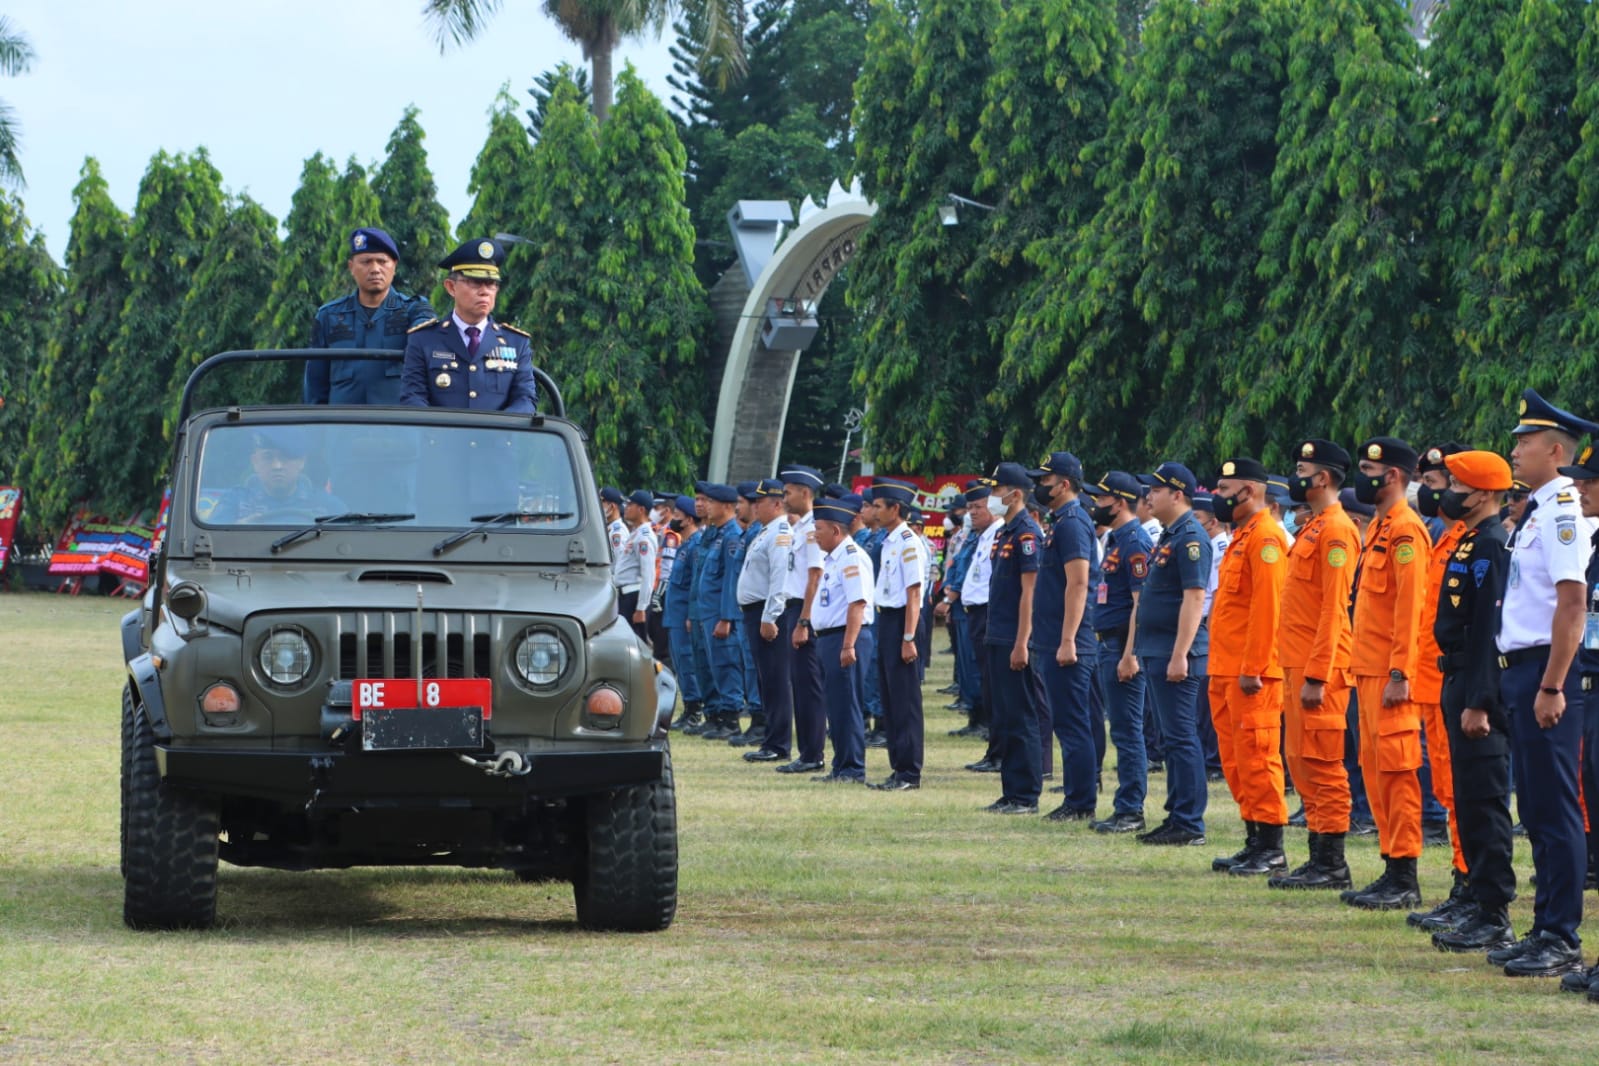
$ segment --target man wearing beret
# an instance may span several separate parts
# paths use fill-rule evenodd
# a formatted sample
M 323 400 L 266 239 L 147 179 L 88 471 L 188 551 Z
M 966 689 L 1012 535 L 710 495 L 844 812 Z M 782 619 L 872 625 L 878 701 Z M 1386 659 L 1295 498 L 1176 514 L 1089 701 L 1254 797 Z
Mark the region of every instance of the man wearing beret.
M 492 319 L 505 252 L 499 242 L 485 238 L 465 241 L 437 265 L 448 272 L 443 285 L 455 305 L 448 319 L 428 321 L 411 329 L 406 346 L 400 402 L 405 405 L 446 407 L 533 414 L 537 397 L 528 333 Z
M 1352 461 L 1346 449 L 1328 440 L 1309 439 L 1298 444 L 1295 475 L 1289 486 L 1291 500 L 1308 504 L 1312 512 L 1291 548 L 1278 633 L 1278 653 L 1284 673 L 1282 701 L 1285 758 L 1303 802 L 1309 838 L 1309 860 L 1291 872 L 1267 880 L 1271 888 L 1341 891 L 1352 886 L 1344 845 L 1350 825 L 1351 791 L 1344 763 L 1352 639 L 1348 605 L 1360 544 L 1359 533 L 1338 499 Z
M 380 228 L 360 228 L 349 235 L 347 267 L 355 283 L 355 291 L 321 306 L 314 316 L 309 348 L 404 349 L 408 329 L 433 319 L 434 313 L 426 297 L 402 294 L 391 287 L 399 255 L 395 242 Z M 321 361 L 306 361 L 303 386 L 304 399 L 307 404 L 399 404 L 401 388 L 401 367 L 399 363 L 373 360 Z
M 1559 470 L 1576 458 L 1579 437 L 1599 432 L 1599 425 L 1557 408 L 1529 388 L 1523 395 L 1511 459 L 1514 474 L 1530 486 L 1527 506 L 1510 541 L 1510 564 L 1497 639 L 1501 667 L 1500 694 L 1507 708 L 1518 809 L 1530 840 L 1537 879 L 1532 931 L 1515 945 L 1487 955 L 1510 976 L 1562 975 L 1581 966 L 1579 927 L 1586 867 L 1586 845 L 1579 797 L 1579 762 L 1582 737 L 1582 677 L 1576 659 L 1585 629 L 1586 570 L 1596 523 L 1582 515 L 1573 482 Z
M 1353 482 L 1357 498 L 1376 507 L 1376 517 L 1368 528 L 1355 580 L 1351 669 L 1356 679 L 1359 719 L 1360 761 L 1385 863 L 1384 874 L 1360 891 L 1346 890 L 1340 897 L 1352 906 L 1377 910 L 1398 909 L 1422 902 L 1415 867 L 1421 851 L 1421 791 L 1416 772 L 1421 764 L 1421 719 L 1410 690 L 1416 676 L 1422 601 L 1426 586 L 1425 559 L 1432 538 L 1405 498 L 1419 458 L 1413 448 L 1394 437 L 1375 437 L 1363 443 L 1357 453 L 1358 470 Z
M 1506 536 L 1498 515 L 1504 492 L 1511 484 L 1511 469 L 1502 457 L 1488 452 L 1458 450 L 1443 456 L 1448 478 L 1438 503 L 1446 518 L 1465 527 L 1446 563 L 1433 625 L 1442 676 L 1442 711 L 1452 756 L 1457 837 L 1465 856 L 1467 879 L 1456 906 L 1457 922 L 1433 932 L 1433 945 L 1450 952 L 1475 952 L 1502 949 L 1514 942 L 1507 906 L 1516 896 L 1516 879 L 1512 863 L 1513 840 L 1509 801 L 1509 724 L 1500 695 L 1498 653 L 1495 643 L 1499 609 L 1510 567 Z

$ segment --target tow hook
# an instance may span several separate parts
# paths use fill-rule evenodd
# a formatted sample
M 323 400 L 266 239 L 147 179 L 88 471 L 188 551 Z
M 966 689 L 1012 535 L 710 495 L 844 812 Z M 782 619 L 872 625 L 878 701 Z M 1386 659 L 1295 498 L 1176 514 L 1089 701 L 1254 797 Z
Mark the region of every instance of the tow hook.
M 489 776 L 508 778 L 526 776 L 532 771 L 532 764 L 519 751 L 507 750 L 492 756 L 480 758 L 465 754 L 457 754 L 459 761 L 481 770 Z

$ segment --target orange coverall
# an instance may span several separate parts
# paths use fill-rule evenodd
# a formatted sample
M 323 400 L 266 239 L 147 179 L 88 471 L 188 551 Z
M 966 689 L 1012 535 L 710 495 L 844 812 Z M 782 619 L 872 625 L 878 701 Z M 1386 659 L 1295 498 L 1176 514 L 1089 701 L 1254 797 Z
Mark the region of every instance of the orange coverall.
M 1416 770 L 1421 766 L 1420 713 L 1411 699 L 1386 708 L 1381 700 L 1391 670 L 1401 670 L 1411 685 L 1415 684 L 1419 656 L 1421 607 L 1426 588 L 1426 565 L 1431 539 L 1420 517 L 1402 499 L 1369 525 L 1354 594 L 1352 671 L 1355 676 L 1359 708 L 1360 760 L 1383 854 L 1391 858 L 1417 858 L 1421 850 L 1421 795 Z
M 1309 832 L 1340 835 L 1348 832 L 1351 806 L 1350 786 L 1343 761 L 1349 693 L 1352 632 L 1347 605 L 1359 556 L 1359 532 L 1341 504 L 1334 502 L 1309 520 L 1300 531 L 1290 552 L 1278 639 L 1279 654 L 1284 673 L 1282 704 L 1285 726 L 1284 748 L 1290 772 L 1303 801 Z M 1307 710 L 1301 703 L 1301 690 L 1306 677 L 1324 682 L 1321 707 Z
M 1460 845 L 1458 825 L 1456 821 L 1452 767 L 1441 703 L 1442 675 L 1437 663 L 1440 653 L 1434 632 L 1440 595 L 1449 559 L 1467 530 L 1463 522 L 1454 522 L 1431 548 L 1421 619 L 1420 646 L 1416 675 L 1411 688 L 1412 701 L 1416 703 L 1424 726 L 1435 798 L 1447 809 L 1455 869 L 1464 875 L 1468 870 Z
M 1282 671 L 1276 649 L 1282 591 L 1288 570 L 1286 533 L 1264 508 L 1239 525 L 1221 562 L 1210 619 L 1209 698 L 1223 772 L 1244 820 L 1269 825 L 1286 825 L 1288 815 L 1280 750 L 1282 733 Z M 1240 688 L 1240 676 L 1261 676 L 1263 688 L 1249 695 Z

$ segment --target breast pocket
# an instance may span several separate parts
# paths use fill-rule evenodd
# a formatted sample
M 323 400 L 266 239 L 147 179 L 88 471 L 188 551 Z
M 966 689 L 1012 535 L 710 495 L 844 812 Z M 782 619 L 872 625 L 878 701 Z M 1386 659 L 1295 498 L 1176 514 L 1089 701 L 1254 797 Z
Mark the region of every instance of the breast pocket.
M 1292 556 L 1290 573 L 1293 577 L 1300 580 L 1309 581 L 1315 580 L 1317 573 L 1315 550 L 1295 552 Z
M 1386 592 L 1390 582 L 1390 558 L 1387 551 L 1371 551 L 1363 565 L 1360 581 L 1362 590 L 1378 593 Z

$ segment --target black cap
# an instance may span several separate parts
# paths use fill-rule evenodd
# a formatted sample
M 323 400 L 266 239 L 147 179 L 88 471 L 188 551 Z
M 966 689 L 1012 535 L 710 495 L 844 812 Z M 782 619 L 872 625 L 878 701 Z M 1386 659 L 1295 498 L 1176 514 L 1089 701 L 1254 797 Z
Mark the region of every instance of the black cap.
M 1033 485 L 1033 480 L 1025 467 L 1018 463 L 1012 462 L 1001 462 L 996 466 L 991 479 L 997 487 L 1005 487 L 1030 489 Z
M 1187 466 L 1177 462 L 1169 461 L 1160 465 L 1147 483 L 1151 488 L 1159 486 L 1182 491 L 1191 499 L 1197 487 L 1197 480 Z
M 464 241 L 453 251 L 437 263 L 440 268 L 470 277 L 498 280 L 505 257 L 504 246 L 490 238 L 477 238 Z
M 1332 441 L 1312 438 L 1301 442 L 1295 456 L 1296 460 L 1336 469 L 1346 474 L 1352 463 L 1349 452 L 1341 446 Z
M 1132 475 L 1123 471 L 1109 471 L 1095 484 L 1088 486 L 1089 495 L 1101 497 L 1106 496 L 1114 496 L 1130 502 L 1136 502 L 1142 495 L 1142 484 Z
M 1358 460 L 1376 462 L 1411 473 L 1416 471 L 1418 457 L 1414 448 L 1404 441 L 1394 437 L 1373 437 L 1362 444 L 1358 452 Z
M 1430 446 L 1422 452 L 1419 458 L 1418 473 L 1425 473 L 1433 470 L 1446 471 L 1445 457 L 1468 450 L 1465 445 L 1455 441 L 1451 441 L 1443 444 Z
M 1082 464 L 1071 452 L 1057 451 L 1048 454 L 1041 461 L 1039 467 L 1028 470 L 1029 477 L 1037 479 L 1049 474 L 1053 474 L 1070 479 L 1077 484 L 1081 484 L 1084 479 Z
M 1270 481 L 1270 476 L 1263 464 L 1257 460 L 1245 456 L 1228 460 L 1222 463 L 1218 471 L 1216 479 L 1226 478 L 1266 483 Z
M 1599 479 L 1599 457 L 1591 445 L 1583 449 L 1575 465 L 1558 467 L 1558 474 L 1577 480 L 1588 480 Z

